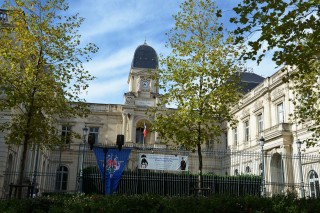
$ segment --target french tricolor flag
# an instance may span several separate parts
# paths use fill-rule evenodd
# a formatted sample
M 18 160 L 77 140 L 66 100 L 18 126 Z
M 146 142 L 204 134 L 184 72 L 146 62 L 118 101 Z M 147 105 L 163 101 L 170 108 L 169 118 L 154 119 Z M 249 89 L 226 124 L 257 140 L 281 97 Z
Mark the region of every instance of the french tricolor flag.
M 145 138 L 147 135 L 147 127 L 145 123 L 144 124 L 144 129 L 143 134 Z

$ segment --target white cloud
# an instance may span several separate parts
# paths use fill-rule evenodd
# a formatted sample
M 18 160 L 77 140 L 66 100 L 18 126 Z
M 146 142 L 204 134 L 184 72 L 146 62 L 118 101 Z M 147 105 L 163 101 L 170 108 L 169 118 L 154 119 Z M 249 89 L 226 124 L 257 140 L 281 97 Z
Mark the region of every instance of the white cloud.
M 169 19 L 174 10 L 178 9 L 179 1 L 154 1 L 150 2 L 149 0 L 111 0 L 107 1 L 103 0 L 89 1 L 85 0 L 79 1 L 75 1 L 69 0 L 71 11 L 71 13 L 79 12 L 81 16 L 85 18 L 85 21 L 80 30 L 84 41 L 88 41 L 95 37 L 105 36 L 105 39 L 109 39 L 104 35 L 120 32 L 126 32 L 128 37 L 132 34 L 146 29 L 142 26 L 146 24 L 151 31 L 166 26 L 168 17 Z M 158 24 L 162 22 L 162 26 Z
M 90 84 L 87 94 L 83 94 L 82 98 L 85 98 L 87 102 L 94 103 L 102 103 L 123 104 L 123 94 L 128 91 L 127 78 L 125 77 L 120 77 L 122 78 L 118 78 L 111 81 L 106 80 L 100 81 L 96 81 Z
M 99 78 L 100 77 L 111 77 L 115 75 L 124 74 L 128 74 L 130 69 L 130 65 L 128 68 L 127 65 L 132 63 L 131 62 L 133 57 L 134 51 L 136 47 L 131 46 L 131 47 L 124 48 L 112 54 L 108 55 L 102 55 L 85 64 L 84 65 L 85 68 L 91 71 L 91 74 Z M 120 69 L 125 66 L 126 66 L 126 73 L 125 73 Z

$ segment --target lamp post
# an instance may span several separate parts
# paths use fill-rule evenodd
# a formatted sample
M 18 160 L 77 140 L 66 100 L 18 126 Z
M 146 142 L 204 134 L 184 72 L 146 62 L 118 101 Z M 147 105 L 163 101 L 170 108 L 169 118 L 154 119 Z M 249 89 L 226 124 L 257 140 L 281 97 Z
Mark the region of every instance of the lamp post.
M 265 181 L 264 166 L 264 144 L 265 140 L 262 136 L 259 141 L 260 141 L 261 151 L 261 180 L 262 178 L 261 187 L 261 195 L 263 198 L 266 194 Z
M 299 163 L 300 165 L 299 164 L 300 170 L 300 194 L 301 198 L 304 198 L 305 196 L 304 186 L 303 175 L 302 167 L 301 152 L 301 145 L 302 143 L 298 138 L 296 142 L 298 150 Z
M 83 134 L 82 147 L 82 151 L 80 163 L 80 175 L 79 188 L 79 192 L 82 193 L 83 191 L 83 165 L 84 161 L 85 149 L 86 140 L 88 129 L 89 128 L 85 127 L 83 129 Z

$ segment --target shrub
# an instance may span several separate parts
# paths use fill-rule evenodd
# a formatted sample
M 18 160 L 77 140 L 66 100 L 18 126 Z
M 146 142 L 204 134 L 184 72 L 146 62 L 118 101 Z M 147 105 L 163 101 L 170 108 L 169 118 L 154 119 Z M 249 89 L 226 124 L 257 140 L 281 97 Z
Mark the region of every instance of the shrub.
M 228 212 L 305 212 L 313 212 L 320 207 L 320 199 L 298 199 L 290 194 L 286 195 L 280 195 L 269 198 L 264 198 L 256 196 L 240 196 L 242 197 L 230 196 L 194 197 L 194 196 L 171 197 L 145 194 L 146 195 L 122 196 L 124 195 L 106 196 L 94 194 L 92 195 L 75 194 L 71 195 L 57 195 L 37 197 L 33 199 L 11 200 L 4 200 L 0 201 L 0 210 L 4 213 L 18 212 L 29 213 L 40 213 L 45 212 L 52 213 L 61 212 L 70 213 L 74 212 L 79 213 L 101 213 L 105 212 L 120 213 L 132 213 L 136 212 L 143 213 L 176 213 L 183 212 L 188 213 L 217 212 L 221 213 Z

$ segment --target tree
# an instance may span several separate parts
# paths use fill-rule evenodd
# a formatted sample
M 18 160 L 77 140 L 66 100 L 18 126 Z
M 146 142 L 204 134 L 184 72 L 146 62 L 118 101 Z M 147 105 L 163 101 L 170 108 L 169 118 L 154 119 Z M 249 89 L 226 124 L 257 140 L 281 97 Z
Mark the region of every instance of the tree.
M 293 117 L 298 123 L 304 122 L 311 119 L 313 124 L 309 130 L 314 132 L 313 137 L 308 140 L 308 145 L 316 144 L 320 136 L 320 105 L 319 101 L 320 93 L 320 77 L 319 73 L 320 63 L 320 23 L 319 19 L 320 13 L 319 0 L 281 0 L 277 1 L 267 0 L 245 0 L 233 9 L 239 15 L 229 20 L 239 26 L 234 32 L 237 35 L 236 42 L 245 42 L 249 36 L 256 32 L 257 38 L 251 37 L 248 42 L 249 48 L 241 55 L 245 59 L 250 59 L 255 60 L 259 63 L 265 56 L 268 52 L 272 52 L 272 58 L 278 66 L 284 66 L 283 72 L 289 69 L 294 69 L 294 71 L 290 71 L 283 80 L 290 83 L 294 92 L 295 98 L 292 100 L 295 105 L 295 109 Z
M 202 161 L 201 146 L 206 142 L 213 139 L 218 143 L 220 135 L 227 130 L 221 123 L 234 121 L 230 112 L 231 107 L 235 105 L 239 98 L 238 91 L 237 72 L 238 68 L 236 61 L 234 60 L 237 56 L 238 51 L 237 47 L 232 45 L 233 40 L 231 36 L 225 37 L 223 31 L 223 25 L 217 21 L 220 16 L 220 12 L 212 1 L 208 0 L 189 0 L 181 4 L 181 10 L 178 14 L 173 16 L 175 20 L 175 25 L 168 33 L 169 38 L 167 45 L 172 51 L 169 56 L 165 57 L 160 60 L 162 68 L 158 71 L 160 88 L 164 90 L 164 94 L 161 97 L 161 103 L 157 107 L 152 109 L 151 112 L 156 114 L 153 125 L 153 130 L 158 132 L 164 141 L 171 142 L 178 146 L 182 146 L 190 150 L 197 150 L 199 162 L 198 183 L 198 191 L 200 194 L 203 187 L 202 182 Z M 170 104 L 175 105 L 176 109 L 166 109 L 161 107 Z
M 14 109 L 10 122 L 1 125 L 1 131 L 7 131 L 5 139 L 7 144 L 24 145 L 20 162 L 18 184 L 22 184 L 27 154 L 27 149 L 36 144 L 41 148 L 62 144 L 56 125 L 59 117 L 67 118 L 71 116 L 83 116 L 87 111 L 85 107 L 84 100 L 79 97 L 80 93 L 87 89 L 89 81 L 93 79 L 89 72 L 83 68 L 82 62 L 91 60 L 90 55 L 98 50 L 94 43 L 81 47 L 80 36 L 77 30 L 83 21 L 78 14 L 71 16 L 63 16 L 63 12 L 68 10 L 68 5 L 62 0 L 49 0 L 45 1 L 37 0 L 14 1 L 6 0 L 2 6 L 7 14 L 9 23 L 4 23 L 0 29 L 0 84 L 3 89 L 1 93 L 2 97 L 0 104 L 1 111 Z

